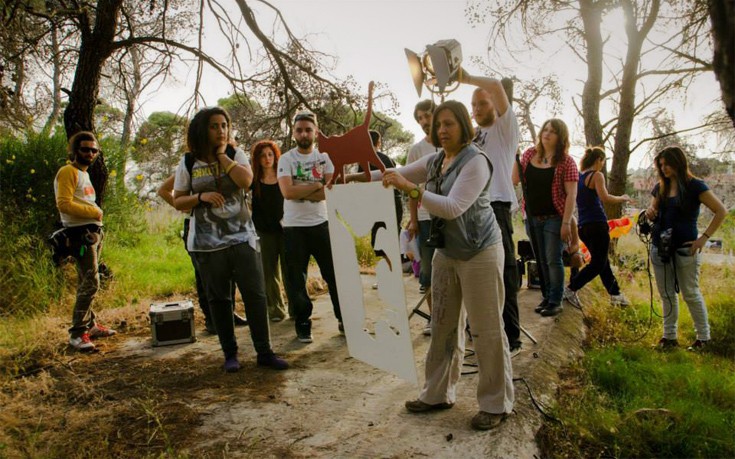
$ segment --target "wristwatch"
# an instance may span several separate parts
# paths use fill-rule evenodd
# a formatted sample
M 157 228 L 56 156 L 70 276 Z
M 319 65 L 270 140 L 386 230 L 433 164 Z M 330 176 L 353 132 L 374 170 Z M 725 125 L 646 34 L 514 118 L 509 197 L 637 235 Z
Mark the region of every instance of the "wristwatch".
M 418 199 L 420 195 L 420 189 L 418 185 L 416 187 L 412 189 L 408 192 L 408 196 L 412 199 Z

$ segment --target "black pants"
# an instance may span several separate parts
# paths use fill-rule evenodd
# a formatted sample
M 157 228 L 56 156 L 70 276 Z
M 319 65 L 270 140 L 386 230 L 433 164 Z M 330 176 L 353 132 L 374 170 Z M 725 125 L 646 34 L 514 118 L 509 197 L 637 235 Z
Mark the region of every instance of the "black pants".
M 247 319 L 249 323 L 251 339 L 257 354 L 267 354 L 271 351 L 264 279 L 260 254 L 247 243 L 242 243 L 223 249 L 210 252 L 193 252 L 207 294 L 210 316 L 216 330 L 225 358 L 237 355 L 238 346 L 234 331 L 232 285 L 236 284 L 242 295 Z
M 295 314 L 295 325 L 297 332 L 309 332 L 311 328 L 311 317 L 313 309 L 313 304 L 308 294 L 306 285 L 308 265 L 311 256 L 313 255 L 319 267 L 322 278 L 327 282 L 335 316 L 338 321 L 342 320 L 334 271 L 330 240 L 327 221 L 318 225 L 310 227 L 284 227 L 284 240 L 287 257 L 287 293 L 289 304 L 293 306 Z
M 513 229 L 510 208 L 510 203 L 496 201 L 491 203 L 495 216 L 501 231 L 505 257 L 503 277 L 505 292 L 505 300 L 503 310 L 504 329 L 511 347 L 515 347 L 519 342 L 520 334 L 520 324 L 517 294 L 519 285 L 518 272 L 516 261 L 515 249 L 513 241 Z
M 575 276 L 570 281 L 569 288 L 575 292 L 599 275 L 602 282 L 607 291 L 611 295 L 620 295 L 620 289 L 616 279 L 611 269 L 608 257 L 608 252 L 610 243 L 609 228 L 607 222 L 595 222 L 582 225 L 579 228 L 579 236 L 589 250 L 591 257 L 590 263 L 586 266 Z

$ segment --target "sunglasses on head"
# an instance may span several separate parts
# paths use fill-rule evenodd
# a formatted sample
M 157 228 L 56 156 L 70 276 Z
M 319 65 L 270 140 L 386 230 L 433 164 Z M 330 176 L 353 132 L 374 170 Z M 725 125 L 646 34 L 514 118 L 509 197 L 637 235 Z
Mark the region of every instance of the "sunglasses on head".
M 304 120 L 315 122 L 315 115 L 312 113 L 300 113 L 295 116 L 294 121 L 295 122 L 296 122 Z
M 96 148 L 90 147 L 79 147 L 79 151 L 84 153 L 88 153 L 97 154 L 100 150 Z

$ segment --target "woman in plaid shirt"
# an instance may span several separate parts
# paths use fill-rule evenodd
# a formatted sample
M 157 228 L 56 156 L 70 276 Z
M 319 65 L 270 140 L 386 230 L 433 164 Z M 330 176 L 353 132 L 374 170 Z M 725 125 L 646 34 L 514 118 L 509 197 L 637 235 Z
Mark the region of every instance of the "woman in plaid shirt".
M 569 154 L 569 132 L 565 123 L 558 119 L 549 119 L 543 123 L 537 144 L 524 152 L 520 161 L 521 172 L 516 162 L 513 173 L 513 181 L 515 185 L 523 181 L 526 185 L 526 195 L 522 203 L 522 208 L 526 216 L 526 227 L 540 270 L 543 301 L 535 311 L 544 316 L 554 316 L 561 312 L 564 287 L 564 271 L 562 259 L 563 242 L 571 242 L 571 221 L 576 200 L 578 178 L 579 174 L 576 164 Z

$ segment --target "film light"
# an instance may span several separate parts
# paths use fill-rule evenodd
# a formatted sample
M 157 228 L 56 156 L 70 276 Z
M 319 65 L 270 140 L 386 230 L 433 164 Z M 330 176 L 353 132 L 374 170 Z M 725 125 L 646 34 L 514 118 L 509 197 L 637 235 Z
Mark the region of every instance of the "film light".
M 462 58 L 461 44 L 456 40 L 448 38 L 426 46 L 426 50 L 420 54 L 414 52 L 406 48 L 405 52 L 407 57 L 412 79 L 419 96 L 421 96 L 422 87 L 426 87 L 429 92 L 443 96 L 455 90 L 459 85 L 459 73 L 461 68 Z

